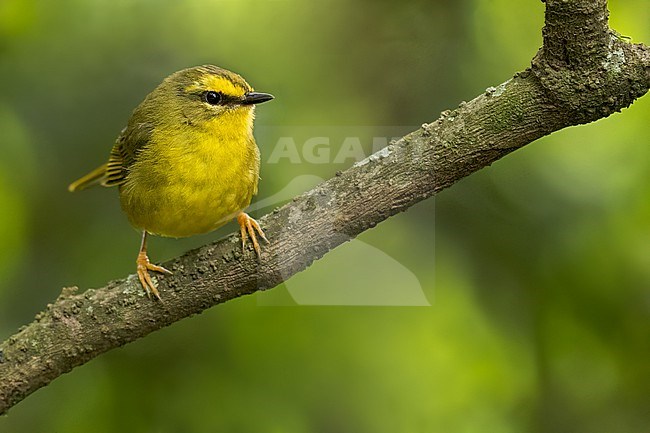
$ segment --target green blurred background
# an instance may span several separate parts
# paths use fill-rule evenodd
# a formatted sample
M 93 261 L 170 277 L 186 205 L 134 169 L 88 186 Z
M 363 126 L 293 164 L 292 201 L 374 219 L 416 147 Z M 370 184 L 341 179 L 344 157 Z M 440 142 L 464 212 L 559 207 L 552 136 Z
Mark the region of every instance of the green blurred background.
M 590 125 L 563 130 L 505 158 L 429 200 L 361 235 L 297 277 L 306 280 L 225 304 L 93 360 L 35 393 L 0 419 L 0 432 L 352 432 L 641 432 L 650 424 L 650 102 L 647 96 L 622 113 Z M 103 162 L 131 111 L 162 78 L 177 69 L 209 62 L 240 72 L 257 90 L 275 93 L 277 100 L 258 108 L 256 133 L 263 157 L 260 199 L 275 195 L 298 178 L 297 192 L 317 176 L 325 179 L 353 163 L 266 162 L 281 137 L 294 137 L 298 146 L 311 136 L 330 135 L 332 155 L 345 137 L 356 134 L 369 150 L 373 137 L 403 132 L 503 81 L 527 66 L 541 43 L 543 2 L 498 0 L 426 1 L 261 0 L 235 1 L 0 0 L 0 339 L 6 339 L 56 297 L 63 286 L 97 287 L 133 272 L 139 237 L 121 213 L 115 191 L 100 189 L 70 195 L 67 183 Z M 610 1 L 612 27 L 636 40 L 650 43 L 650 11 L 645 0 Z M 185 240 L 152 239 L 151 259 L 162 261 L 236 230 L 230 224 L 217 233 Z M 354 301 L 356 288 L 363 287 L 370 304 L 383 304 L 371 296 L 374 286 L 379 294 L 397 294 L 383 306 L 296 305 L 344 303 L 317 294 L 335 292 Z M 370 280 L 389 261 L 403 278 Z M 306 302 L 295 302 L 302 290 L 311 290 Z M 416 290 L 415 299 L 400 294 Z

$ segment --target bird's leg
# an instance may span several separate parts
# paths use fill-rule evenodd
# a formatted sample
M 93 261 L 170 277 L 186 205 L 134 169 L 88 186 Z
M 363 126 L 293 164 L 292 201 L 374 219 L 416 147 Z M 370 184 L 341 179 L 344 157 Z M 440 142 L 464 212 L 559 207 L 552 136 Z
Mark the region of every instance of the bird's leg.
M 143 235 L 140 250 L 136 261 L 137 267 L 137 273 L 140 281 L 148 296 L 151 297 L 151 293 L 159 300 L 161 300 L 160 295 L 154 283 L 149 274 L 149 270 L 169 275 L 173 273 L 172 272 L 160 266 L 155 265 L 150 262 L 147 255 L 146 250 L 147 231 L 143 231 Z
M 257 221 L 242 211 L 237 217 L 237 221 L 240 226 L 240 231 L 242 239 L 242 249 L 244 251 L 247 237 L 250 237 L 255 251 L 259 259 L 261 254 L 261 250 L 258 242 L 256 233 L 268 244 L 269 242 Z

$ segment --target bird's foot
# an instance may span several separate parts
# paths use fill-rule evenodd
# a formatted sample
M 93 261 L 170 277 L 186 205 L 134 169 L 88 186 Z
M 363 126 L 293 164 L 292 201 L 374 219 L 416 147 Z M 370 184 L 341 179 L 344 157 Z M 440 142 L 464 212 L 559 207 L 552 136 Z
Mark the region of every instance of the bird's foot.
M 159 300 L 161 300 L 160 295 L 148 271 L 150 270 L 168 275 L 172 275 L 172 272 L 163 267 L 151 264 L 145 251 L 141 251 L 138 255 L 136 262 L 137 266 L 137 273 L 141 284 L 150 298 L 152 294 Z
M 242 250 L 245 251 L 246 239 L 250 237 L 254 249 L 259 259 L 261 255 L 261 250 L 257 238 L 257 234 L 268 244 L 269 242 L 257 221 L 247 214 L 242 212 L 237 217 L 237 221 L 240 226 L 240 230 L 242 241 Z

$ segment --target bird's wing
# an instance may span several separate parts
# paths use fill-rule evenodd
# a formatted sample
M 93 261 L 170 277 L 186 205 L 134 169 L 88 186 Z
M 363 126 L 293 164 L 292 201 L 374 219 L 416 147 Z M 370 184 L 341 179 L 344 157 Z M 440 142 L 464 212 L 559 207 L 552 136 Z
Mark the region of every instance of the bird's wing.
M 149 143 L 153 129 L 153 125 L 149 123 L 135 123 L 124 128 L 121 133 L 112 149 L 106 168 L 105 176 L 102 182 L 102 186 L 111 186 L 120 185 L 124 183 L 130 167 L 137 159 L 137 154 Z

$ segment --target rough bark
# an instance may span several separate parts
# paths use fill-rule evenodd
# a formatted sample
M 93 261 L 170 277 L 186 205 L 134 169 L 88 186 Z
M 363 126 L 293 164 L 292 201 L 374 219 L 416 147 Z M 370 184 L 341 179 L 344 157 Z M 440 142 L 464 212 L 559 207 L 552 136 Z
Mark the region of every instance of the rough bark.
M 534 58 L 529 69 L 515 74 L 513 78 L 455 109 L 442 113 L 438 119 L 401 139 L 259 220 L 272 242 L 264 250 L 259 263 L 251 251 L 242 252 L 236 235 L 189 252 L 165 264 L 175 276 L 157 278 L 163 302 L 148 300 L 134 276 L 77 294 L 75 288 L 67 289 L 28 325 L 0 345 L 0 414 L 52 380 L 104 352 L 140 338 L 156 330 L 230 299 L 273 287 L 306 268 L 333 248 L 515 150 L 545 135 L 568 126 L 590 122 L 619 111 L 647 92 L 650 85 L 650 50 L 647 46 L 630 44 L 608 28 L 607 0 L 547 0 L 543 47 Z

